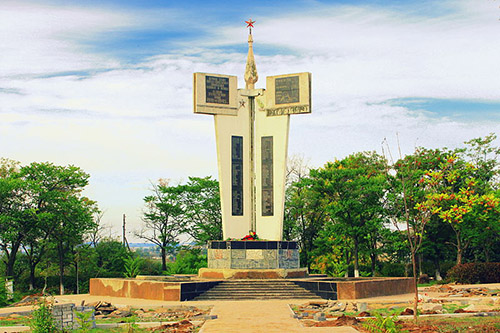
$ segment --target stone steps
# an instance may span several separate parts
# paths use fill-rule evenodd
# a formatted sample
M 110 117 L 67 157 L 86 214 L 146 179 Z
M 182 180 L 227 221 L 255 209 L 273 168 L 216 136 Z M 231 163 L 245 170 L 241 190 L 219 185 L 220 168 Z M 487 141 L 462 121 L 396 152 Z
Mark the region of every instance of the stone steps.
M 322 299 L 319 296 L 301 287 L 296 285 L 292 282 L 276 280 L 238 280 L 234 281 L 226 281 L 222 282 L 213 288 L 198 296 L 193 300 L 234 300 L 257 299 Z

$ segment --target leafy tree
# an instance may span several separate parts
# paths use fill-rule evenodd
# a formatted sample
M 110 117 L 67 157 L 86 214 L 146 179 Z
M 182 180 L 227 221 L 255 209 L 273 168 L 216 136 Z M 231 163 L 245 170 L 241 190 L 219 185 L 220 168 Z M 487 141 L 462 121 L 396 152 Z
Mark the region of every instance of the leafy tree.
M 187 226 L 186 232 L 199 243 L 204 243 L 210 240 L 222 240 L 222 218 L 220 204 L 219 181 L 213 180 L 210 176 L 202 178 L 194 177 L 189 177 L 187 184 L 178 186 L 182 196 L 181 196 L 183 212 L 183 217 Z
M 6 269 L 5 276 L 9 277 L 13 276 L 15 260 L 23 239 L 27 224 L 23 223 L 27 216 L 31 214 L 25 210 L 28 199 L 23 181 L 19 178 L 19 162 L 14 161 L 2 158 L 0 161 L 0 247 L 4 254 L 4 260 Z
M 82 243 L 83 235 L 94 226 L 92 215 L 97 209 L 94 202 L 81 195 L 82 190 L 88 183 L 89 175 L 76 166 L 57 166 L 50 163 L 33 163 L 28 166 L 21 168 L 20 175 L 28 185 L 31 206 L 30 211 L 34 212 L 30 232 L 24 232 L 25 249 L 32 254 L 39 252 L 37 256 L 31 256 L 30 264 L 34 273 L 34 266 L 38 263 L 43 250 L 46 246 L 46 240 L 50 234 L 50 239 L 57 250 L 59 267 L 60 293 L 64 295 L 64 285 L 63 281 L 65 262 L 66 257 L 73 252 L 75 246 Z M 40 243 L 40 230 L 45 235 Z
M 308 178 L 303 177 L 288 186 L 286 195 L 287 199 L 285 203 L 285 226 L 289 226 L 287 234 L 298 240 L 298 243 L 301 250 L 301 263 L 309 268 L 311 264 L 311 260 L 310 256 L 314 248 L 314 243 L 320 232 L 323 228 L 327 217 L 326 206 L 326 200 L 320 193 L 312 189 L 312 181 Z
M 416 149 L 414 153 L 398 160 L 392 166 L 395 176 L 391 178 L 391 190 L 388 195 L 390 210 L 394 225 L 399 231 L 404 233 L 407 240 L 407 245 L 411 254 L 413 250 L 415 257 L 424 254 L 434 263 L 437 277 L 440 276 L 439 269 L 443 255 L 448 253 L 448 247 L 449 233 L 443 233 L 443 230 L 447 230 L 447 226 L 427 211 L 419 211 L 416 206 L 426 200 L 426 195 L 437 189 L 423 182 L 426 172 L 438 170 L 441 163 L 449 153 L 447 149 L 426 149 L 421 147 Z M 418 252 L 422 247 L 423 253 Z M 418 269 L 414 272 L 418 275 Z
M 186 221 L 183 214 L 184 212 L 182 201 L 182 188 L 175 186 L 169 186 L 168 181 L 164 180 L 160 180 L 158 184 L 153 185 L 152 191 L 152 195 L 146 196 L 144 199 L 146 206 L 143 218 L 144 226 L 139 232 L 136 232 L 136 236 L 157 245 L 160 248 L 162 261 L 162 269 L 164 272 L 167 268 L 166 261 L 167 253 L 172 250 L 177 246 L 180 235 L 186 231 Z
M 441 170 L 427 173 L 425 180 L 426 183 L 439 187 L 439 192 L 426 195 L 427 200 L 422 205 L 417 206 L 421 210 L 427 210 L 432 209 L 433 214 L 437 215 L 445 222 L 449 223 L 455 234 L 455 241 L 453 244 L 456 248 L 457 252 L 457 256 L 456 260 L 457 264 L 461 264 L 464 251 L 468 248 L 473 240 L 478 238 L 481 234 L 483 230 L 492 230 L 488 224 L 492 221 L 497 222 L 500 215 L 499 209 L 500 201 L 493 192 L 480 194 L 485 187 L 483 183 L 472 176 L 477 168 L 475 166 L 460 159 L 454 155 L 450 155 L 441 165 Z
M 319 232 L 318 236 L 314 242 L 314 248 L 312 252 L 312 261 L 311 268 L 323 274 L 326 274 L 337 277 L 348 277 L 348 268 L 352 258 L 353 241 L 337 230 L 342 226 L 340 224 L 326 223 L 322 229 Z
M 311 178 L 313 189 L 327 201 L 327 211 L 332 222 L 340 225 L 339 232 L 353 243 L 354 266 L 355 276 L 359 277 L 359 258 L 361 246 L 371 239 L 376 239 L 383 227 L 384 219 L 384 197 L 388 186 L 385 159 L 373 152 L 365 152 L 351 155 L 340 161 L 329 162 L 322 168 L 315 170 L 311 170 Z M 375 266 L 376 254 L 370 253 L 373 267 Z M 371 251 L 376 250 L 371 247 Z
M 430 150 L 418 148 L 413 155 L 408 155 L 394 163 L 393 166 L 395 173 L 395 177 L 388 177 L 391 181 L 391 191 L 388 192 L 388 201 L 392 215 L 394 225 L 400 232 L 406 236 L 406 243 L 409 249 L 413 271 L 414 293 L 415 293 L 414 304 L 414 320 L 417 321 L 418 290 L 417 287 L 417 254 L 422 245 L 424 232 L 435 210 L 427 204 L 423 204 L 426 200 L 427 196 L 435 190 L 435 185 L 426 183 L 423 177 L 426 173 L 425 169 L 436 168 L 441 162 L 443 153 L 439 150 Z M 392 173 L 388 169 L 388 174 Z

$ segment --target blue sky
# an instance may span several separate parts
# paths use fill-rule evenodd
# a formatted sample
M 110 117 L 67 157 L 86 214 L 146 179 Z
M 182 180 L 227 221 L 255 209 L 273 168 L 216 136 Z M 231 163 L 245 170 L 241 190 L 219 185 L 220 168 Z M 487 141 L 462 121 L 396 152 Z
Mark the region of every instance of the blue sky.
M 289 155 L 302 155 L 313 168 L 356 151 L 371 150 L 381 151 L 381 142 L 386 138 L 394 148 L 398 133 L 403 153 L 411 153 L 416 146 L 437 147 L 455 147 L 472 138 L 500 132 L 500 42 L 500 2 L 495 0 L 393 1 L 117 1 L 97 0 L 93 1 L 3 0 L 0 5 L 0 155 L 26 163 L 48 160 L 61 165 L 76 164 L 91 174 L 91 183 L 86 194 L 99 202 L 105 213 L 103 220 L 118 234 L 122 213 L 127 214 L 131 228 L 139 228 L 143 197 L 148 194 L 149 183 L 166 177 L 175 183 L 193 176 L 217 175 L 213 121 L 210 116 L 194 115 L 192 111 L 192 72 L 206 72 L 238 75 L 241 88 L 247 50 L 245 20 L 255 19 L 254 48 L 260 79 L 255 86 L 265 88 L 265 76 L 308 71 L 313 75 L 313 114 L 292 116 Z

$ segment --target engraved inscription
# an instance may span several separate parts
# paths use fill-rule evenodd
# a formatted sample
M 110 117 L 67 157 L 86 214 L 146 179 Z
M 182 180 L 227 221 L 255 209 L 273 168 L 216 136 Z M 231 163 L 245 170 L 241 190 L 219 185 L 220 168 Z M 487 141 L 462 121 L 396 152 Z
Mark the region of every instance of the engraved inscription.
M 299 101 L 299 76 L 294 76 L 290 77 L 276 78 L 275 80 L 275 104 L 298 103 Z
M 232 165 L 231 176 L 232 180 L 231 184 L 232 190 L 232 216 L 243 216 L 243 137 L 239 136 L 232 136 L 231 143 L 231 151 Z
M 272 108 L 265 109 L 267 116 L 272 116 L 289 115 L 294 114 L 311 113 L 311 110 L 309 105 L 298 105 L 296 106 L 291 106 Z
M 262 173 L 261 177 L 262 185 L 262 216 L 273 216 L 274 212 L 273 183 L 273 137 L 271 136 L 261 137 L 261 165 Z
M 225 77 L 208 76 L 207 74 L 206 79 L 206 83 L 205 87 L 206 93 L 206 103 L 229 104 L 229 78 Z

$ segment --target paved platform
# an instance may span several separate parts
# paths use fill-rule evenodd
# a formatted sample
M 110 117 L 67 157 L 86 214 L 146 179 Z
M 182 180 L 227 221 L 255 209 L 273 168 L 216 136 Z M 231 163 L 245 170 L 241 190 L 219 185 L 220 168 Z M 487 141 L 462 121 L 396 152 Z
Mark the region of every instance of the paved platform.
M 322 332 L 331 332 L 346 333 L 359 332 L 351 327 L 303 327 L 297 319 L 292 318 L 293 313 L 288 305 L 292 303 L 300 304 L 305 301 L 302 299 L 299 300 L 265 301 L 234 301 L 216 302 L 211 314 L 216 314 L 219 319 L 207 321 L 203 326 L 200 333 L 223 332 Z

